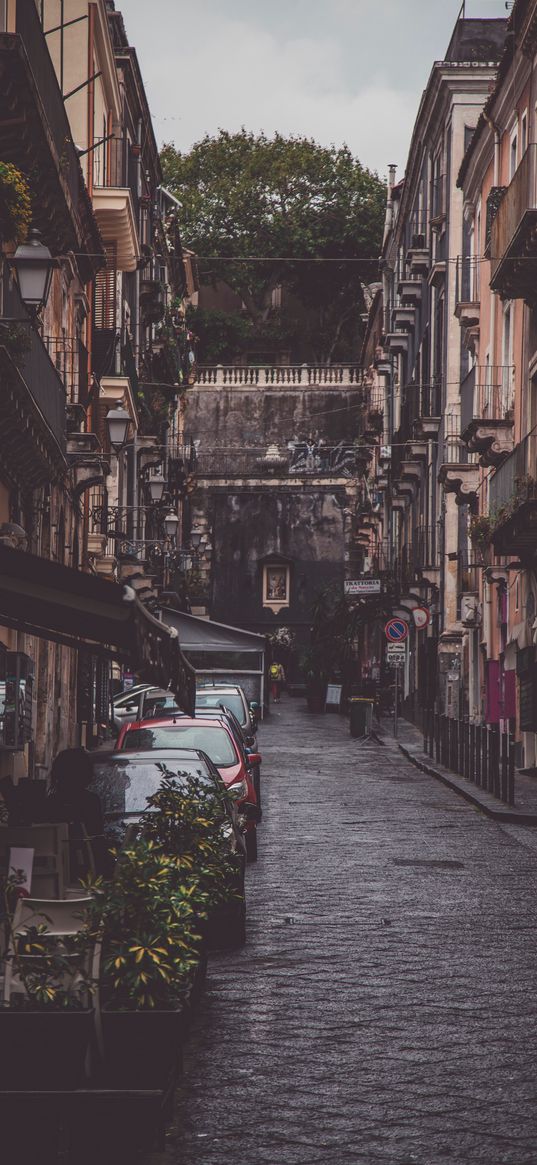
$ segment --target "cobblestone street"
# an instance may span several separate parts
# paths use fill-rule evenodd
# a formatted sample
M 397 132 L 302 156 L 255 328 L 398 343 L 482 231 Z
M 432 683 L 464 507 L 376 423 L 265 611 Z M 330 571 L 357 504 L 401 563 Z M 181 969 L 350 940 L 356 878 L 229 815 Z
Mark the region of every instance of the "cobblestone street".
M 244 951 L 211 959 L 207 987 L 187 1049 L 184 1081 L 165 1154 L 156 1159 L 170 1165 L 322 1165 L 433 1165 L 437 1162 L 523 1165 L 537 1162 L 537 1069 L 535 969 L 535 933 L 537 893 L 537 836 L 531 828 L 495 825 L 443 786 L 405 761 L 386 732 L 384 747 L 351 740 L 345 719 L 307 715 L 303 701 L 286 698 L 260 731 L 264 808 L 257 867 L 248 868 L 249 940 Z

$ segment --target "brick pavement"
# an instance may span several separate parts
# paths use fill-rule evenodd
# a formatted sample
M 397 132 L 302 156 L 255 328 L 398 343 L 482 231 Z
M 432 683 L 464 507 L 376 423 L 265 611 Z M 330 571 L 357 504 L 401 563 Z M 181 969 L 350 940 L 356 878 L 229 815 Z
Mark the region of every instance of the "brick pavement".
M 263 754 L 264 812 L 258 866 L 248 870 L 249 943 L 243 952 L 212 958 L 207 989 L 187 1050 L 184 1081 L 165 1153 L 154 1160 L 169 1165 L 307 1165 L 469 1165 L 474 1162 L 515 1165 L 537 1162 L 537 1081 L 535 931 L 537 904 L 537 831 L 491 822 L 451 791 L 404 760 L 391 740 L 383 748 L 350 740 L 347 723 L 336 716 L 309 717 L 301 700 L 285 699 L 259 734 Z

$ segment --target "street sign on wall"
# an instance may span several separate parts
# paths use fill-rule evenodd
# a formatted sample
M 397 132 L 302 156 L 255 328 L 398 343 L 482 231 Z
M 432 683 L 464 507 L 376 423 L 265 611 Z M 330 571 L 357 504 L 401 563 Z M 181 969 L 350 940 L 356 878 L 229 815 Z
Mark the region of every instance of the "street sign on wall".
M 404 667 L 406 656 L 406 648 L 405 643 L 388 642 L 386 649 L 386 661 L 389 667 L 394 668 L 400 668 Z
M 391 642 L 403 642 L 408 636 L 408 625 L 403 619 L 392 619 L 386 624 L 385 629 L 386 638 Z
M 344 594 L 350 596 L 360 596 L 377 594 L 381 593 L 381 579 L 353 579 L 344 581 Z

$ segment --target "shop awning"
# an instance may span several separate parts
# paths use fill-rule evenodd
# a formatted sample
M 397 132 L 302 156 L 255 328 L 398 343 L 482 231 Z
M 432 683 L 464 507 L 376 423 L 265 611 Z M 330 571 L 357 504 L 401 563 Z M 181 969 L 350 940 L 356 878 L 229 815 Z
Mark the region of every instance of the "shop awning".
M 171 687 L 184 710 L 192 713 L 195 703 L 195 674 L 182 655 L 177 632 L 155 619 L 139 601 L 131 588 L 110 582 L 21 551 L 0 547 L 0 625 L 79 649 L 125 661 L 147 682 L 163 687 Z
M 225 670 L 234 669 L 238 671 L 262 674 L 264 670 L 265 637 L 259 634 L 194 616 L 164 607 L 162 614 L 164 621 L 177 632 L 182 649 L 197 671 Z

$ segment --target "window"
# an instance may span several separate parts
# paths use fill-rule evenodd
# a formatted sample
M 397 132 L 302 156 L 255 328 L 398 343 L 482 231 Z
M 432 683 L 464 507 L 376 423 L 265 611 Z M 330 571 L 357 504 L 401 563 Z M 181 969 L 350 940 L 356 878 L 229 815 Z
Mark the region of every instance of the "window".
M 528 124 L 527 110 L 525 110 L 522 116 L 520 125 L 521 125 L 520 131 L 521 149 L 521 156 L 523 156 L 527 148 L 527 122 Z
M 516 127 L 512 130 L 510 145 L 509 168 L 509 179 L 512 179 L 516 171 L 518 163 L 518 128 Z
M 270 609 L 275 613 L 289 606 L 290 580 L 290 569 L 288 565 L 276 563 L 269 564 L 263 567 L 263 606 Z

